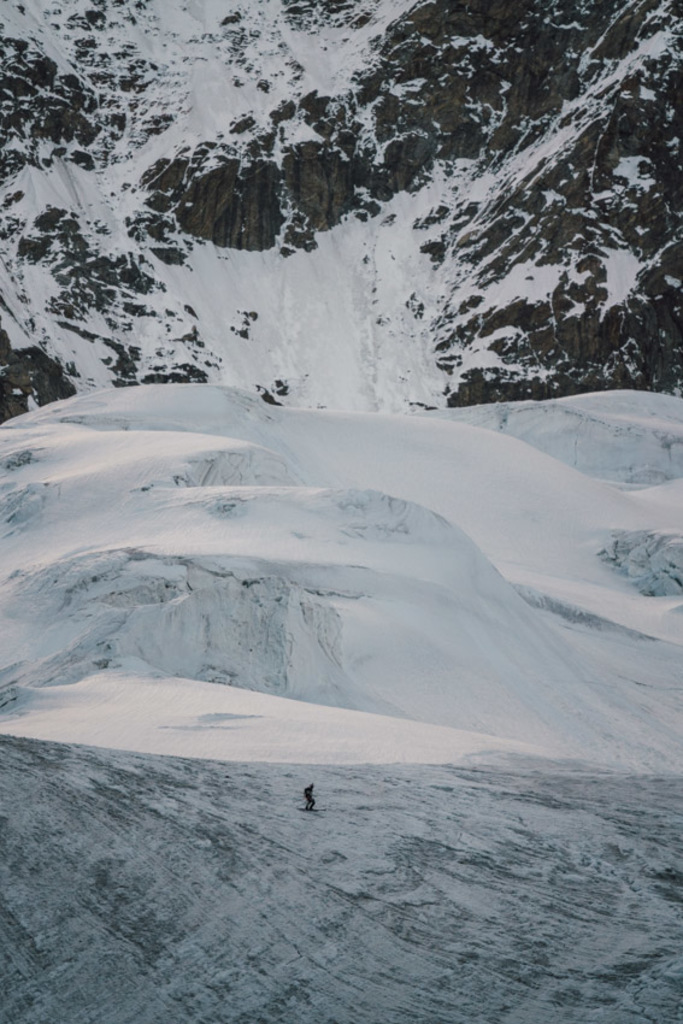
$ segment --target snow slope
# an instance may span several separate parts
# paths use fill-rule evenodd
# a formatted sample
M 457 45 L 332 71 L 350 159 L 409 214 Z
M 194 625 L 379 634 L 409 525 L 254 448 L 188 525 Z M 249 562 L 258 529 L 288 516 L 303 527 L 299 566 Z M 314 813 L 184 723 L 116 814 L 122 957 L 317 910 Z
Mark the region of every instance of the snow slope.
M 0 737 L 3 770 L 0 774 L 0 998 L 6 1021 L 26 1023 L 113 1024 L 252 1024 L 296 1021 L 300 1024 L 433 1024 L 546 1024 L 551 1019 L 559 1024 L 679 1024 L 683 979 L 680 937 L 683 820 L 678 779 L 562 771 L 546 763 L 494 771 L 435 766 L 318 766 L 313 776 L 323 814 L 305 815 L 295 810 L 312 769 L 293 765 L 244 765 L 136 755 Z
M 1 251 L 0 290 L 12 311 L 1 322 L 16 350 L 41 339 L 62 364 L 76 365 L 78 391 L 107 386 L 118 380 L 123 365 L 139 363 L 134 378 L 143 382 L 192 370 L 189 379 L 273 390 L 283 380 L 291 401 L 300 406 L 405 410 L 411 402 L 434 405 L 444 386 L 434 364 L 432 330 L 405 307 L 415 289 L 434 292 L 432 264 L 418 249 L 426 234 L 411 227 L 453 191 L 440 174 L 416 196 L 404 193 L 387 204 L 383 217 L 366 223 L 354 219 L 318 237 L 316 252 L 297 250 L 284 260 L 278 247 L 262 252 L 228 250 L 172 236 L 183 255 L 183 264 L 168 264 L 150 251 L 145 229 L 142 255 L 131 224 L 150 215 L 142 182 L 155 162 L 203 147 L 249 144 L 273 128 L 272 112 L 292 99 L 316 91 L 321 95 L 344 95 L 368 58 L 368 48 L 410 5 L 391 0 L 371 5 L 367 26 L 343 30 L 320 19 L 312 32 L 291 27 L 294 16 L 277 0 L 233 4 L 229 17 L 217 0 L 148 4 L 136 11 L 106 10 L 107 27 L 91 41 L 85 0 L 70 0 L 66 7 L 35 0 L 2 13 L 7 32 L 44 52 L 63 76 L 73 76 L 83 52 L 89 65 L 94 44 L 98 101 L 103 108 L 95 173 L 44 147 L 44 163 L 24 166 L 5 190 L 12 198 L 12 214 L 29 227 L 42 210 L 71 210 L 87 246 L 107 260 L 137 263 L 149 283 L 141 294 L 118 268 L 107 288 L 122 292 L 111 307 L 109 296 L 78 313 L 77 324 L 46 311 L 59 305 L 60 289 L 49 260 L 14 269 L 18 232 Z M 301 116 L 282 122 L 275 161 L 282 163 L 282 149 L 320 138 Z M 116 111 L 126 126 L 118 135 L 105 126 L 109 112 Z M 232 131 L 242 121 L 251 125 L 244 135 Z M 122 88 L 127 68 L 134 85 Z M 375 131 L 369 111 L 365 131 Z M 239 27 L 220 27 L 233 18 Z M 26 140 L 12 140 L 20 152 Z M 28 326 L 26 306 L 34 318 Z
M 680 770 L 683 584 L 673 563 L 683 527 L 675 482 L 634 492 L 588 476 L 543 452 L 544 427 L 537 427 L 533 445 L 504 433 L 441 418 L 277 409 L 235 390 L 197 385 L 105 391 L 62 402 L 10 422 L 0 430 L 2 476 L 2 732 L 189 756 L 297 762 L 455 762 L 516 752 L 640 769 Z M 669 582 L 665 596 L 648 596 L 609 547 L 619 540 L 667 535 L 673 562 L 649 567 Z M 651 410 L 683 424 L 681 400 L 633 393 L 634 422 Z M 560 402 L 544 414 L 550 438 L 566 415 Z M 606 400 L 601 430 L 607 429 L 610 396 L 593 396 L 594 409 Z M 621 465 L 607 445 L 603 460 Z

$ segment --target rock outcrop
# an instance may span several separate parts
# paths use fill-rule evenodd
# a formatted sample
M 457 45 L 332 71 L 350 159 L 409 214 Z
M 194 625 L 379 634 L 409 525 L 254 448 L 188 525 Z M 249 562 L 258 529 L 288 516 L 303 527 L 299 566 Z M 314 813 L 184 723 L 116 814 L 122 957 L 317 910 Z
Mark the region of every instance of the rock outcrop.
M 62 367 L 57 361 L 51 358 L 38 346 L 32 346 L 16 351 L 12 349 L 9 338 L 0 321 L 0 423 L 28 411 L 31 400 L 36 405 L 42 405 L 60 399 L 70 397 L 76 393 L 75 387 L 66 376 Z

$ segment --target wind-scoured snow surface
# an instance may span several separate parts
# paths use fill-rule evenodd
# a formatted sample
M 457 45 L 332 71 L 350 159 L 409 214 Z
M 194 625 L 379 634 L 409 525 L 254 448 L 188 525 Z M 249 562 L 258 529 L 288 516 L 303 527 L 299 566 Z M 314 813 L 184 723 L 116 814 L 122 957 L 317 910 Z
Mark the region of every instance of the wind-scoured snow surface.
M 307 769 L 261 765 L 242 766 L 100 751 L 2 738 L 0 849 L 3 1020 L 26 1023 L 125 1024 L 296 1022 L 300 1024 L 546 1024 L 550 1020 L 574 1024 L 680 1023 L 683 976 L 680 936 L 683 847 L 679 779 L 565 772 L 551 765 L 484 772 L 452 767 L 316 767 L 320 814 L 297 813 L 296 791 L 310 781 Z
M 448 415 L 400 416 L 273 408 L 240 391 L 203 384 L 110 390 L 61 402 L 8 422 L 0 430 L 1 827 L 0 982 L 6 1018 L 14 1022 L 312 1022 L 516 1022 L 679 1022 L 683 981 L 680 953 L 683 522 L 679 448 L 683 435 L 683 400 L 627 391 L 537 406 L 537 419 L 524 421 L 525 406 L 508 409 L 508 428 L 520 418 L 526 439 Z M 592 467 L 556 448 L 563 429 L 602 450 Z M 313 780 L 321 813 L 299 813 L 301 790 Z

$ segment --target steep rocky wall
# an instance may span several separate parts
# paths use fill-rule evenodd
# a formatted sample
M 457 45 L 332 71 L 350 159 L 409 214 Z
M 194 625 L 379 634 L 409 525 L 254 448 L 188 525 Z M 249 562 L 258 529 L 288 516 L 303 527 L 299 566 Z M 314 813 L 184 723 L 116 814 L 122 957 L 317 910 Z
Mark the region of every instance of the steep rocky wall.
M 542 398 L 616 386 L 678 391 L 683 384 L 682 213 L 683 64 L 680 48 L 681 0 L 576 0 L 451 3 L 445 0 L 397 4 L 267 0 L 262 9 L 239 3 L 219 16 L 208 1 L 192 10 L 174 0 L 162 18 L 153 4 L 96 0 L 84 12 L 76 1 L 33 0 L 3 13 L 0 40 L 0 244 L 7 275 L 0 284 L 23 333 L 23 343 L 66 367 L 76 388 L 171 379 L 216 380 L 231 372 L 236 355 L 178 291 L 173 274 L 207 244 L 229 252 L 316 253 L 321 234 L 351 220 L 368 224 L 368 247 L 393 196 L 435 196 L 431 209 L 412 224 L 411 249 L 432 277 L 421 290 L 412 289 L 410 267 L 397 267 L 398 310 L 385 310 L 365 329 L 378 337 L 384 319 L 394 320 L 397 339 L 424 349 L 434 404 L 462 405 L 501 399 Z M 272 395 L 275 385 L 248 368 L 239 382 Z M 243 338 L 243 301 L 234 294 L 229 332 Z M 358 288 L 340 265 L 338 287 Z M 312 368 L 296 365 L 302 379 Z

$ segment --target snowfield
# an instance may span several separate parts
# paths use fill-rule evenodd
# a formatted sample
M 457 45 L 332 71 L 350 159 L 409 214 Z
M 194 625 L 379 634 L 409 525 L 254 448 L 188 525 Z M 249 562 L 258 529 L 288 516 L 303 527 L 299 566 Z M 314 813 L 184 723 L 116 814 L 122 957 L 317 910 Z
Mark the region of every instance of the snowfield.
M 6 1021 L 126 1024 L 255 1024 L 359 1024 L 644 1024 L 680 1024 L 683 981 L 680 910 L 683 859 L 680 779 L 570 771 L 546 761 L 486 770 L 439 766 L 340 766 L 246 765 L 156 757 L 0 737 L 3 770 L 0 774 L 0 884 L 3 892 L 1 1002 Z M 321 813 L 298 813 L 300 791 L 313 775 Z
M 636 435 L 627 474 L 668 478 L 679 464 L 672 454 L 683 438 L 683 402 L 665 396 L 621 393 L 572 402 L 546 403 L 524 422 L 527 441 L 453 418 L 277 409 L 232 388 L 180 385 L 100 392 L 59 403 L 8 423 L 2 428 L 2 543 L 3 731 L 11 734 L 186 756 L 297 762 L 458 762 L 477 755 L 518 751 L 623 769 L 679 771 L 681 764 L 681 645 L 683 641 L 683 580 L 674 550 L 683 533 L 683 512 L 672 491 L 681 481 L 631 491 L 608 479 L 624 473 L 624 411 L 631 405 Z M 547 454 L 573 422 L 582 439 L 593 430 L 603 461 L 599 480 Z M 638 587 L 622 538 L 665 535 L 674 554 L 644 567 L 667 586 Z M 374 743 L 368 713 L 384 739 Z
M 588 381 L 649 381 L 680 393 L 680 109 L 680 14 L 675 4 L 418 4 L 404 0 L 4 0 L 0 108 L 0 346 L 7 413 L 44 404 L 0 426 L 0 1024 L 683 1024 L 683 398 L 638 390 L 446 410 L 470 396 L 550 393 Z M 317 810 L 305 814 L 301 791 L 314 782 Z
M 680 1024 L 683 989 L 681 950 L 683 661 L 682 479 L 683 400 L 626 392 L 487 412 L 402 416 L 276 408 L 233 388 L 164 385 L 92 393 L 35 411 L 0 428 L 0 956 L 0 1016 L 15 1024 L 253 1024 L 500 1024 Z M 315 781 L 319 814 L 300 813 L 303 786 Z

